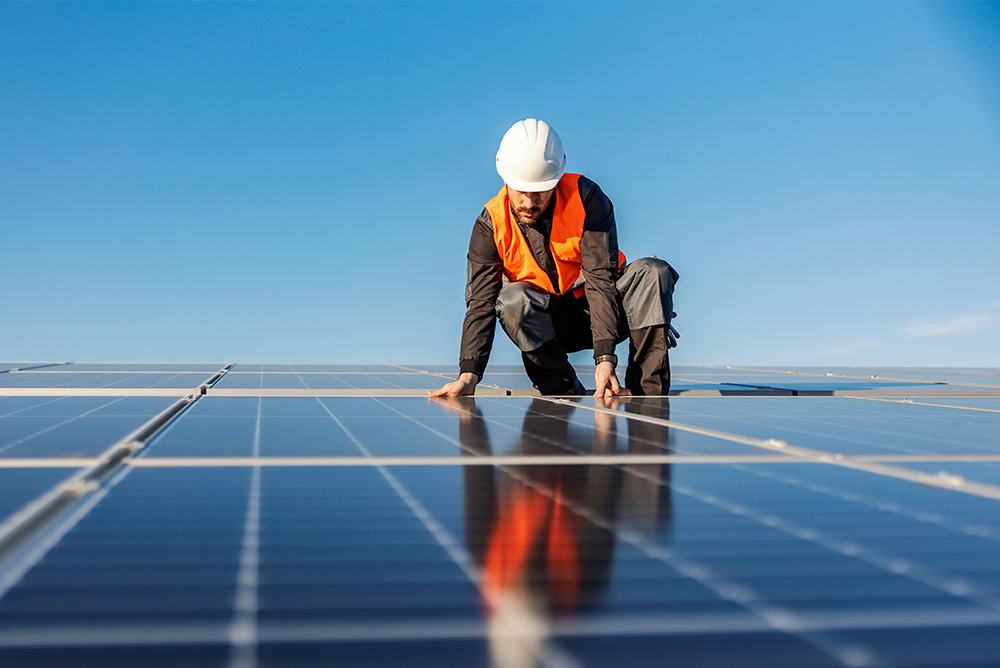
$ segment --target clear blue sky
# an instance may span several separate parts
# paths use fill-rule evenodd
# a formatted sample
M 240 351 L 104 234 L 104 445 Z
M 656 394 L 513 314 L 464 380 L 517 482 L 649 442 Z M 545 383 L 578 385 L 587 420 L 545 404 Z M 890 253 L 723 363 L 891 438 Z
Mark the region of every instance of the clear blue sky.
M 630 258 L 656 253 L 682 273 L 675 302 L 683 342 L 672 359 L 679 364 L 867 365 L 1000 365 L 1000 3 L 506 3 L 0 4 L 0 359 L 94 361 L 457 362 L 468 239 L 473 220 L 501 184 L 494 170 L 495 150 L 506 127 L 527 116 L 545 119 L 561 134 L 571 169 L 597 180 L 615 203 L 621 245 Z M 493 362 L 516 362 L 515 349 L 500 333 Z

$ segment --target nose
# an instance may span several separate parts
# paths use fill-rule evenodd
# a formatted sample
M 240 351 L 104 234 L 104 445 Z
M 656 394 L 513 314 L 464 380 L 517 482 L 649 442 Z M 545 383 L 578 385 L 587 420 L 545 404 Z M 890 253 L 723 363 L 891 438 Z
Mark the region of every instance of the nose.
M 533 192 L 528 194 L 529 205 L 534 208 L 535 207 L 539 207 L 543 199 L 542 193 L 537 193 Z

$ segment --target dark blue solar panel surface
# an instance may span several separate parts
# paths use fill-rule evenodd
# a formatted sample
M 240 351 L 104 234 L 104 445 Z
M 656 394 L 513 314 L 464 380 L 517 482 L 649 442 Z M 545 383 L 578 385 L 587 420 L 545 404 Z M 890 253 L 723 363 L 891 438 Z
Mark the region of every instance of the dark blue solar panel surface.
M 194 388 L 205 382 L 213 375 L 209 372 L 187 373 L 121 373 L 83 372 L 26 371 L 0 374 L 0 388 L 106 388 L 115 389 L 160 388 Z
M 93 372 L 138 372 L 147 373 L 151 372 L 168 373 L 205 373 L 212 374 L 222 369 L 226 365 L 222 364 L 152 364 L 118 363 L 84 363 L 74 362 L 60 367 L 47 369 L 53 371 L 61 371 L 78 372 L 82 371 Z
M 55 368 L 62 363 L 46 362 L 0 362 L 0 372 L 11 370 L 20 369 L 38 368 L 41 367 Z
M 965 397 L 961 398 L 939 397 L 922 398 L 911 400 L 914 403 L 961 408 L 975 409 L 996 412 L 1000 412 L 1000 397 Z
M 169 407 L 175 401 L 170 397 L 6 397 L 0 403 L 0 458 L 94 457 L 98 455 Z
M 919 638 L 929 620 L 943 614 L 954 623 L 937 631 L 947 637 L 957 623 L 1000 632 L 994 564 L 1000 556 L 997 534 L 971 535 L 965 525 L 973 517 L 996 533 L 995 502 L 834 467 L 807 465 L 673 465 L 632 470 L 601 466 L 494 467 L 298 467 L 261 470 L 259 544 L 256 553 L 256 627 L 261 637 L 311 639 L 332 656 L 351 651 L 348 635 L 408 638 L 407 627 L 433 619 L 437 628 L 423 628 L 424 642 L 449 647 L 457 665 L 476 665 L 486 647 L 514 639 L 490 637 L 491 626 L 506 612 L 486 602 L 521 597 L 521 612 L 553 625 L 546 654 L 570 656 L 589 666 L 622 665 L 614 651 L 631 626 L 661 649 L 660 662 L 693 661 L 712 645 L 740 647 L 745 633 L 754 638 L 758 665 L 838 665 L 861 652 L 898 666 L 911 652 L 904 638 Z M 131 472 L 0 601 L 0 627 L 20 629 L 26 636 L 69 626 L 110 642 L 130 632 L 152 644 L 197 625 L 197 636 L 224 642 L 234 616 L 252 468 L 138 469 Z M 517 562 L 518 519 L 549 542 L 536 561 Z M 952 654 L 942 646 L 927 657 L 945 662 Z M 987 646 L 979 649 L 980 660 L 999 656 Z M 554 555 L 553 541 L 566 551 Z
M 245 389 L 249 388 L 270 389 L 368 390 L 419 389 L 427 390 L 439 388 L 448 379 L 421 373 L 354 373 L 300 372 L 296 373 L 228 373 L 213 386 L 220 389 Z
M 318 373 L 389 373 L 413 371 L 419 368 L 403 365 L 359 365 L 337 364 L 255 364 L 239 363 L 232 367 L 231 372 L 238 373 Z
M 907 462 L 896 464 L 902 468 L 919 471 L 930 476 L 936 476 L 942 479 L 941 482 L 947 484 L 958 484 L 962 483 L 953 479 L 956 477 L 978 483 L 1000 486 L 1000 461 L 939 461 L 937 462 Z
M 670 400 L 672 419 L 684 423 L 764 439 L 776 439 L 804 447 L 845 454 L 1000 454 L 1000 443 L 996 436 L 1000 427 L 1000 413 L 965 411 L 916 403 L 878 402 L 854 398 L 794 397 L 748 397 L 690 398 L 678 397 Z M 657 399 L 633 399 L 634 403 L 659 403 Z
M 252 456 L 256 440 L 260 456 L 301 456 L 356 457 L 368 454 L 375 456 L 465 456 L 686 455 L 763 454 L 753 446 L 625 418 L 631 414 L 660 418 L 669 417 L 669 407 L 664 401 L 647 410 L 641 405 L 624 404 L 621 417 L 598 414 L 572 403 L 560 404 L 533 398 L 463 399 L 447 403 L 419 398 L 381 397 L 205 397 L 151 443 L 145 455 L 156 457 L 227 456 Z M 616 430 L 611 437 L 604 433 L 609 429 Z
M 77 473 L 78 469 L 66 468 L 32 468 L 28 469 L 0 469 L 0 524 L 22 507 L 50 489 L 57 484 L 71 477 Z
M 992 382 L 990 369 L 892 370 L 894 379 L 864 377 L 864 369 L 824 370 L 854 379 L 754 369 L 675 368 L 675 389 L 789 387 L 827 392 L 893 387 L 941 388 L 939 394 L 912 399 L 782 396 L 638 398 L 620 401 L 499 396 L 434 401 L 390 393 L 439 387 L 455 369 L 444 365 L 238 365 L 216 386 L 252 396 L 199 395 L 154 437 L 65 510 L 39 519 L 38 533 L 8 545 L 0 534 L 0 666 L 482 666 L 496 668 L 639 666 L 785 666 L 966 667 L 1000 666 L 1000 408 L 988 396 L 947 398 L 959 383 Z M 46 457 L 97 455 L 177 401 L 171 397 L 3 396 L 0 387 L 0 489 L 0 522 L 80 469 L 44 467 Z M 103 387 L 108 378 L 128 379 L 124 388 L 152 387 L 197 367 L 202 383 L 223 365 L 180 365 L 165 375 L 164 365 L 93 365 L 85 372 L 44 375 L 64 387 Z M 497 367 L 486 376 L 502 387 L 525 391 L 530 385 L 517 367 Z M 336 390 L 371 392 L 368 396 L 322 396 Z M 592 367 L 579 366 L 582 380 L 592 382 Z

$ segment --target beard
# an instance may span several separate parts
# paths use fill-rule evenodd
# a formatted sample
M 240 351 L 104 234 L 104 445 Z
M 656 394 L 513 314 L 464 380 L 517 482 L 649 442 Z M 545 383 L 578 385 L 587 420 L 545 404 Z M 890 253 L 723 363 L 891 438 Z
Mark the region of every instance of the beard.
M 519 224 L 531 226 L 537 223 L 541 218 L 544 211 L 542 207 L 535 206 L 529 207 L 516 207 L 511 206 L 512 213 Z

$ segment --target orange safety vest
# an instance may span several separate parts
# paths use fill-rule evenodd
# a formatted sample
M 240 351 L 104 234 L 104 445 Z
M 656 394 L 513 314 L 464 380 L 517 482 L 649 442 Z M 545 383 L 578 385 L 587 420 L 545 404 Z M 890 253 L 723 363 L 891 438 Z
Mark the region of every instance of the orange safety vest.
M 522 231 L 511 213 L 505 186 L 484 206 L 492 218 L 494 238 L 502 263 L 503 276 L 510 282 L 521 281 L 528 282 L 551 294 L 563 294 L 581 277 L 581 251 L 580 244 L 586 216 L 586 212 L 580 196 L 578 182 L 582 175 L 566 173 L 560 179 L 556 187 L 555 202 L 549 245 L 556 267 L 559 287 L 553 286 L 548 274 L 539 266 Z M 625 267 L 625 257 L 619 249 L 619 267 Z M 580 287 L 574 294 L 578 297 L 584 293 Z

